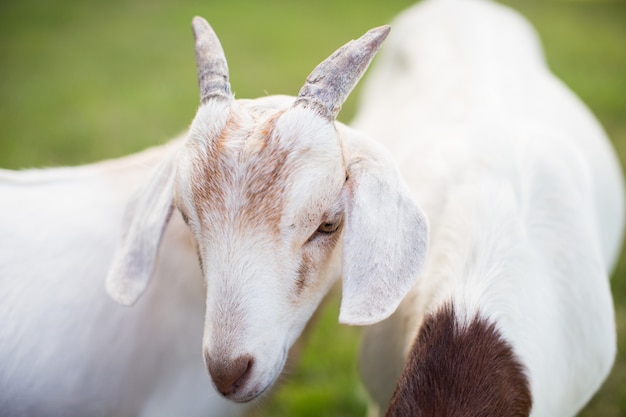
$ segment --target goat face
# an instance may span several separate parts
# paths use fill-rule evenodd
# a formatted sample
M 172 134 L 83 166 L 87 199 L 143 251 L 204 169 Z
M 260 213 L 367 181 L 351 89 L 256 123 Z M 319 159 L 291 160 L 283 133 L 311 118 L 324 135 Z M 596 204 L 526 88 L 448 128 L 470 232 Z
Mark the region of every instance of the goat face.
M 207 289 L 205 326 L 203 346 L 206 363 L 216 388 L 227 397 L 240 402 L 252 400 L 269 387 L 281 372 L 287 352 L 338 275 L 343 275 L 343 294 L 340 321 L 350 324 L 369 324 L 383 319 L 393 312 L 420 272 L 426 248 L 427 223 L 421 211 L 409 197 L 404 184 L 384 150 L 371 141 L 335 121 L 339 108 L 370 62 L 389 28 L 377 28 L 339 49 L 312 72 L 297 98 L 271 97 L 254 100 L 235 100 L 230 92 L 227 66 L 219 41 L 206 21 L 195 17 L 194 26 L 201 104 L 183 147 L 168 157 L 129 203 L 120 245 L 107 279 L 107 289 L 114 299 L 124 304 L 132 304 L 144 290 L 152 273 L 160 239 L 173 209 L 178 209 L 194 234 Z
M 174 201 L 196 237 L 200 261 L 207 281 L 207 303 L 204 344 L 205 358 L 219 392 L 238 400 L 250 399 L 263 390 L 275 379 L 282 367 L 287 351 L 338 273 L 334 270 L 335 251 L 343 220 L 341 192 L 347 176 L 340 143 L 332 124 L 306 109 L 273 110 L 253 101 L 244 105 L 234 101 L 226 105 L 208 105 L 200 110 L 179 161 Z M 215 128 L 214 120 L 225 121 L 221 127 Z

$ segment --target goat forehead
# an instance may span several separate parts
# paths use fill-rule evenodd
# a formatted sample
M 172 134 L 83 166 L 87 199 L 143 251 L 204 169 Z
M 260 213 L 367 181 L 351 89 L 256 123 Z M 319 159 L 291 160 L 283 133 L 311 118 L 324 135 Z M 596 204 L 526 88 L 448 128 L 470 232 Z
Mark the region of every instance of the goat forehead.
M 295 100 L 295 97 L 280 95 L 274 95 L 251 99 L 238 99 L 236 104 L 239 108 L 248 112 L 259 119 L 275 112 L 283 112 L 292 107 Z
M 191 154 L 191 199 L 196 213 L 202 214 L 204 221 L 211 223 L 218 222 L 227 224 L 267 226 L 272 230 L 277 231 L 284 208 L 289 205 L 285 200 L 293 188 L 306 187 L 312 196 L 316 193 L 315 184 L 320 184 L 322 189 L 332 188 L 345 170 L 340 144 L 332 126 L 322 125 L 315 119 L 278 111 L 258 121 L 258 115 L 239 111 L 232 113 L 222 130 L 211 140 L 193 143 L 194 149 Z

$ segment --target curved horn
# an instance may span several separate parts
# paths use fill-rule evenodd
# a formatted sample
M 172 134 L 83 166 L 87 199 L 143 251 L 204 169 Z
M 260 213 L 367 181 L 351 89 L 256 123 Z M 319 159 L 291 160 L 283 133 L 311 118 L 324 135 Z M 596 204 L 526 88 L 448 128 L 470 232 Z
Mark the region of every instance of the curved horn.
M 307 78 L 305 85 L 300 90 L 296 104 L 302 105 L 306 107 L 314 107 L 324 117 L 334 121 L 342 105 L 369 65 L 380 46 L 387 36 L 391 26 L 385 25 L 370 30 L 358 39 L 350 41 L 317 66 Z
M 232 95 L 229 82 L 228 67 L 223 49 L 215 33 L 206 20 L 196 15 L 191 22 L 195 40 L 195 49 L 197 70 L 201 105 L 213 98 L 231 99 Z

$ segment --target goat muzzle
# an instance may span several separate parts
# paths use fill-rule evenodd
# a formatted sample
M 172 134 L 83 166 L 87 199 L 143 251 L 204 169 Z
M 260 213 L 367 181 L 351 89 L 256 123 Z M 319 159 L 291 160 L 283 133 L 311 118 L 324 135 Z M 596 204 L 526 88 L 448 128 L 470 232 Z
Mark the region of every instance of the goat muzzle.
M 217 390 L 224 396 L 229 398 L 236 394 L 247 382 L 251 373 L 254 363 L 254 358 L 249 355 L 242 355 L 230 360 L 213 360 L 206 352 L 205 358 L 209 373 Z

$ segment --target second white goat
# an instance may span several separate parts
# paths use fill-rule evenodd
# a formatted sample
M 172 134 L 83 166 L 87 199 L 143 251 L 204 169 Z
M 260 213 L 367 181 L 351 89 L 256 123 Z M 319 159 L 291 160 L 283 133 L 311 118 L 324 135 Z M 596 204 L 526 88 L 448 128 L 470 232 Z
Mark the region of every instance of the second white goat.
M 538 39 L 529 24 L 513 11 L 485 0 L 429 0 L 411 8 L 394 21 L 394 29 L 366 86 L 359 114 L 353 126 L 385 140 L 413 194 L 427 215 L 431 225 L 430 246 L 421 278 L 390 318 L 366 330 L 361 359 L 364 380 L 380 410 L 385 410 L 391 399 L 390 416 L 571 416 L 578 412 L 597 390 L 611 368 L 616 350 L 616 329 L 608 277 L 618 255 L 624 227 L 624 198 L 622 174 L 610 142 L 590 112 L 547 70 Z

